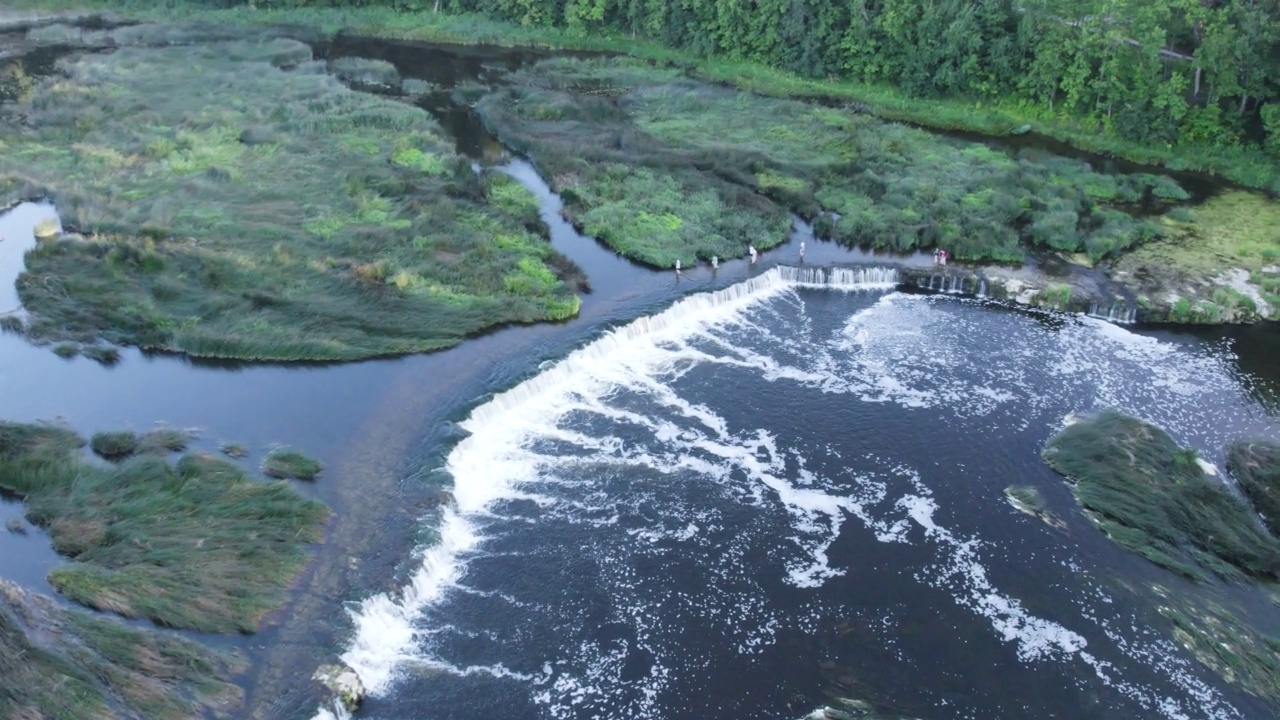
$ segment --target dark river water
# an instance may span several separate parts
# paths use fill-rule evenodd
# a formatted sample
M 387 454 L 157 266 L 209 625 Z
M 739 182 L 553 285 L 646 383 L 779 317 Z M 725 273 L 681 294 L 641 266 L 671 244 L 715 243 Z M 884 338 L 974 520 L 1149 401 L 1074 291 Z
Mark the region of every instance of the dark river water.
M 755 266 L 739 260 L 678 275 L 640 269 L 578 234 L 559 217 L 559 202 L 529 164 L 506 156 L 465 111 L 436 96 L 423 101 L 478 163 L 511 174 L 539 195 L 553 244 L 585 270 L 594 289 L 573 322 L 503 329 L 433 355 L 332 366 L 228 365 L 127 350 L 116 367 L 60 358 L 14 334 L 0 334 L 0 394 L 4 420 L 62 420 L 81 432 L 166 425 L 199 430 L 196 448 L 213 451 L 223 439 L 247 444 L 252 466 L 272 445 L 287 444 L 320 457 L 329 468 L 320 483 L 299 486 L 336 508 L 328 541 L 288 610 L 254 638 L 231 639 L 271 673 L 245 681 L 262 717 L 308 717 L 317 711 L 309 673 L 339 652 L 371 690 L 361 718 L 801 718 L 833 695 L 868 700 L 897 713 L 924 718 L 1250 718 L 1274 716 L 1274 708 L 1222 682 L 1171 641 L 1149 585 L 1203 593 L 1112 546 L 1079 513 L 1065 485 L 1038 457 L 1044 441 L 1071 416 L 1115 406 L 1156 423 L 1221 467 L 1223 444 L 1246 434 L 1280 439 L 1280 334 L 1272 327 L 1206 330 L 1123 328 L 1094 319 L 1024 311 L 972 299 L 898 291 L 887 270 L 846 270 L 814 284 L 813 267 L 877 262 L 886 258 L 815 241 L 804 228 Z M 419 46 L 339 40 L 322 51 L 388 58 L 405 74 L 444 85 L 526 63 L 533 55 L 466 50 L 460 58 Z M 35 222 L 55 214 L 49 205 L 26 204 L 0 217 L 0 314 L 16 308 L 12 287 Z M 47 592 L 44 575 L 58 561 L 40 530 L 0 533 L 0 575 Z M 1010 484 L 1037 486 L 1065 530 L 1016 512 L 1002 494 Z M 424 488 L 447 473 L 457 505 L 420 512 Z M 21 516 L 20 504 L 0 497 L 0 521 Z M 1264 624 L 1280 625 L 1275 606 L 1254 602 Z M 1244 599 L 1252 589 L 1225 587 L 1211 592 Z M 905 266 L 931 262 L 922 255 L 890 259 Z
M 833 686 L 919 717 L 1247 718 L 1269 715 L 1269 707 L 1223 683 L 1172 643 L 1144 582 L 1189 588 L 1109 544 L 1077 510 L 1065 485 L 1038 457 L 1042 444 L 1071 417 L 1114 406 L 1148 419 L 1219 465 L 1224 444 L 1241 435 L 1280 438 L 1280 422 L 1258 399 L 1257 380 L 1240 372 L 1227 343 L 1183 338 L 1160 340 L 1091 318 L 1020 312 L 972 300 L 897 293 L 875 271 L 846 279 L 846 288 L 798 286 L 777 269 L 716 293 L 689 297 L 662 312 L 615 331 L 473 411 L 463 426 L 470 434 L 446 458 L 457 500 L 405 591 L 370 598 L 354 612 L 358 635 L 344 657 L 375 691 L 368 717 L 667 718 L 806 716 Z M 1062 531 L 1013 510 L 1002 493 L 1011 484 L 1036 486 L 1068 526 Z

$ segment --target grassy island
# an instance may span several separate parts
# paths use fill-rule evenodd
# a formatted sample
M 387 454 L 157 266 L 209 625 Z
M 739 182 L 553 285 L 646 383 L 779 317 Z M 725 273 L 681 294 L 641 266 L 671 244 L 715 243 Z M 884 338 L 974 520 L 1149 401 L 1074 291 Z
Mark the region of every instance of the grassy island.
M 187 454 L 172 465 L 159 453 L 142 453 L 108 465 L 87 460 L 81 450 L 85 441 L 70 431 L 52 426 L 2 423 L 0 427 L 0 489 L 22 496 L 29 520 L 49 531 L 55 549 L 73 562 L 53 569 L 48 580 L 59 592 L 84 605 L 130 617 L 146 617 L 161 625 L 215 632 L 253 632 L 265 614 L 279 605 L 286 587 L 303 565 L 308 544 L 319 540 L 328 511 L 321 503 L 301 497 L 284 482 L 259 482 L 231 463 L 200 454 Z
M 444 348 L 497 324 L 560 319 L 577 314 L 579 299 L 561 278 L 573 270 L 528 223 L 528 214 L 509 212 L 519 188 L 475 174 L 425 111 L 395 99 L 348 89 L 301 42 L 244 31 L 245 40 L 228 40 L 231 30 L 145 24 L 113 32 L 109 39 L 118 49 L 75 56 L 61 63 L 59 75 L 28 82 L 0 110 L 0 207 L 24 198 L 52 197 L 71 235 L 43 243 L 28 256 L 18 292 L 31 317 L 28 332 L 37 340 L 128 344 L 201 356 L 267 360 L 347 360 Z M 108 42 L 81 34 L 71 39 L 79 43 Z
M 1043 454 L 1049 465 L 1070 480 L 1076 497 L 1094 523 L 1115 542 L 1165 568 L 1193 579 L 1206 579 L 1210 574 L 1228 578 L 1249 577 L 1273 579 L 1280 575 L 1280 542 L 1259 525 L 1251 508 L 1205 474 L 1192 450 L 1181 449 L 1162 429 L 1112 410 L 1070 425 L 1048 441 Z
M 513 74 L 510 83 L 487 94 L 475 89 L 477 111 L 504 142 L 530 155 L 564 197 L 574 222 L 624 255 L 655 266 L 745 254 L 748 241 L 764 248 L 785 240 L 788 211 L 816 220 L 818 232 L 844 242 L 903 250 L 941 246 L 960 259 L 1018 262 L 1031 246 L 1081 254 L 1095 263 L 1162 234 L 1161 226 L 1133 214 L 1134 206 L 1155 214 L 1190 197 L 1171 177 L 1146 174 L 1113 175 L 1094 172 L 1086 162 L 1040 153 L 1016 153 L 977 143 L 954 140 L 843 108 L 752 93 L 693 79 L 684 71 L 627 58 L 555 58 Z

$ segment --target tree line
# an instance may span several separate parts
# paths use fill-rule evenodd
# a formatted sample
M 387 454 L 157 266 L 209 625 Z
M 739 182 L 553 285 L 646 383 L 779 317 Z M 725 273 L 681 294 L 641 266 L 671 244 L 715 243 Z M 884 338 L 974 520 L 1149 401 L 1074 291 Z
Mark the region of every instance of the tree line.
M 474 12 L 530 26 L 556 26 L 588 33 L 621 32 L 700 54 L 756 61 L 811 77 L 846 77 L 869 83 L 891 84 L 914 96 L 958 96 L 1016 104 L 1025 114 L 1082 116 L 1102 130 L 1135 142 L 1220 146 L 1260 143 L 1280 156 L 1280 101 L 1280 55 L 1280 3 L 1276 0 L 259 0 L 258 5 L 389 5 L 403 9 Z

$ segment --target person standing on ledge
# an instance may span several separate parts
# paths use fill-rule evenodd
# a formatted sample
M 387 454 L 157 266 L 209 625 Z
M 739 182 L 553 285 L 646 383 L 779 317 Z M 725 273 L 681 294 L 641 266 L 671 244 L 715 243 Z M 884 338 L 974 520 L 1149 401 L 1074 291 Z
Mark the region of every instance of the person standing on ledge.
M 749 244 L 748 249 L 749 254 L 750 258 L 750 263 L 753 264 L 757 261 L 758 253 L 753 244 Z

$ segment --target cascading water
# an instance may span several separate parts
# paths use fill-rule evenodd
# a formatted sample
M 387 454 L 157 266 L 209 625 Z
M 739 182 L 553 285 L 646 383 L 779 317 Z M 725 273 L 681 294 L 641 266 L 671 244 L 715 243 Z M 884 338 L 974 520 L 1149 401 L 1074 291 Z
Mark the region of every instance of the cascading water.
M 822 659 L 927 717 L 1053 717 L 1088 705 L 1092 717 L 1244 718 L 1251 710 L 1157 632 L 1137 593 L 1108 581 L 1118 561 L 1140 587 L 1142 572 L 1062 505 L 1073 542 L 1039 522 L 1010 513 L 1000 490 L 1011 480 L 1066 492 L 1035 453 L 1064 414 L 1115 405 L 1154 420 L 1210 457 L 1232 433 L 1276 434 L 1275 422 L 1253 411 L 1248 394 L 1216 357 L 1195 355 L 1088 318 L 1048 326 L 1020 313 L 988 312 L 978 303 L 890 292 L 899 278 L 892 271 L 777 268 L 722 291 L 686 297 L 662 312 L 616 329 L 479 407 L 462 424 L 469 434 L 447 457 L 457 504 L 444 511 L 436 543 L 422 550 L 411 583 L 399 592 L 371 597 L 352 611 L 357 633 L 344 658 L 372 690 L 377 717 L 495 713 L 518 718 L 694 718 L 712 714 L 794 717 L 808 711 L 793 699 L 822 697 Z
M 1100 304 L 1096 301 L 1090 304 L 1089 316 L 1105 320 L 1109 322 L 1120 324 L 1133 324 L 1136 319 L 1136 308 L 1120 302 L 1113 302 L 1107 306 L 1106 311 L 1102 312 Z

